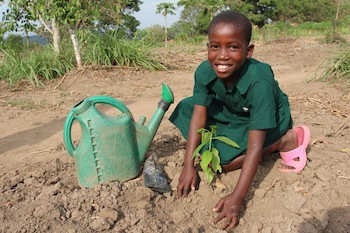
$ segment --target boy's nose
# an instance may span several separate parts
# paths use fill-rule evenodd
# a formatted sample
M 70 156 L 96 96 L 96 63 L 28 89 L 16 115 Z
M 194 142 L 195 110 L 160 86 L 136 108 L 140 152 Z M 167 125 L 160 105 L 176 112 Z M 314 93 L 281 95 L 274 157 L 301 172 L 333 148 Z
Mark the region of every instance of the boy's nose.
M 226 50 L 227 49 L 221 49 L 218 57 L 220 59 L 227 59 L 228 58 L 228 54 Z

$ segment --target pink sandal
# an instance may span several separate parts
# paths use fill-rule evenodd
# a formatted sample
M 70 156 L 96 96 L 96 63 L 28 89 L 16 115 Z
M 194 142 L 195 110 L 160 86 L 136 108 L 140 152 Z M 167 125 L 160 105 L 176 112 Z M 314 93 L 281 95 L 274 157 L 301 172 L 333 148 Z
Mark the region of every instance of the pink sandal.
M 292 129 L 297 133 L 298 147 L 290 151 L 286 152 L 280 152 L 280 155 L 282 159 L 281 163 L 285 165 L 294 168 L 278 168 L 279 171 L 284 172 L 293 172 L 298 173 L 303 170 L 306 164 L 307 160 L 306 150 L 309 142 L 310 136 L 310 131 L 308 127 L 304 126 L 298 126 Z M 299 158 L 299 160 L 293 160 L 297 158 Z

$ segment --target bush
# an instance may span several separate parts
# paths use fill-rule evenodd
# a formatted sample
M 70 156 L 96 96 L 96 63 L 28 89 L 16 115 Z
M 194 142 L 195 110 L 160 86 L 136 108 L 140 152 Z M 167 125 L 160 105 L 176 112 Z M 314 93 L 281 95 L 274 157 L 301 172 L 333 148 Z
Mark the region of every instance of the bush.
M 22 51 L 24 44 L 23 39 L 21 35 L 13 34 L 9 34 L 4 43 L 6 48 L 16 51 Z

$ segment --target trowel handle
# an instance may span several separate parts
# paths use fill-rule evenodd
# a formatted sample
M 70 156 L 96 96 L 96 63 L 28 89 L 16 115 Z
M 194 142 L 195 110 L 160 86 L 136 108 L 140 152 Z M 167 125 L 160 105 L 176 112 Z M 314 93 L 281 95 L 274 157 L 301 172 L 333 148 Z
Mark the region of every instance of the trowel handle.
M 132 115 L 128 108 L 121 102 L 113 98 L 106 96 L 95 96 L 88 98 L 83 101 L 77 105 L 76 105 L 74 109 L 76 110 L 79 108 L 85 109 L 84 108 L 83 106 L 89 106 L 89 103 L 94 106 L 94 105 L 99 104 L 107 104 L 117 108 L 119 110 L 124 114 L 131 118 L 132 122 L 134 120 Z M 64 127 L 64 143 L 68 152 L 72 157 L 75 148 L 74 148 L 71 136 L 71 133 L 72 125 L 75 119 L 74 111 L 72 110 L 68 115 L 65 122 Z

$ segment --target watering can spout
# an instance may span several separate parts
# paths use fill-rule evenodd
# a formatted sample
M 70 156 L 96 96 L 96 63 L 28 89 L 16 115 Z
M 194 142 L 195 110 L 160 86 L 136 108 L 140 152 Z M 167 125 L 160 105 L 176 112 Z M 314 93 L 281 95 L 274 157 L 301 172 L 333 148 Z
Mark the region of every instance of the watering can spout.
M 172 91 L 169 86 L 163 83 L 162 84 L 162 99 L 158 102 L 158 106 L 155 112 L 149 122 L 147 126 L 148 129 L 151 135 L 152 140 L 163 118 L 165 113 L 169 108 L 169 107 L 174 101 L 174 96 Z
M 162 98 L 158 103 L 158 104 L 157 108 L 146 127 L 147 133 L 143 134 L 141 133 L 137 135 L 137 139 L 139 151 L 140 160 L 142 161 L 144 160 L 149 147 L 155 135 L 164 116 L 166 111 L 168 110 L 170 105 L 174 102 L 174 96 L 172 91 L 169 86 L 163 83 L 162 86 Z M 143 123 L 145 119 L 140 119 L 139 123 Z

